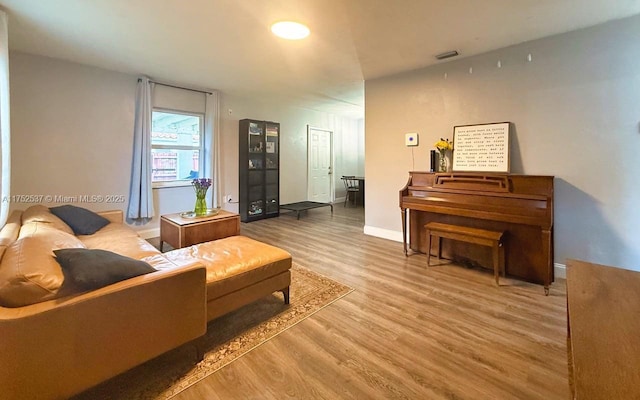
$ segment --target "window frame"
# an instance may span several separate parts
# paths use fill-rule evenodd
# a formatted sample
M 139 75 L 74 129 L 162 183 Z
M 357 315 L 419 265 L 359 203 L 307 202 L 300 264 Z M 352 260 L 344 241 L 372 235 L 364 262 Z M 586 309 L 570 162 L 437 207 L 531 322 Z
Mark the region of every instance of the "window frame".
M 193 117 L 197 117 L 199 120 L 199 145 L 197 146 L 176 145 L 164 144 L 155 144 L 151 143 L 151 154 L 149 160 L 151 164 L 151 170 L 153 170 L 153 149 L 178 150 L 198 150 L 198 163 L 199 173 L 203 172 L 205 167 L 204 162 L 205 140 L 205 129 L 204 125 L 205 117 L 203 113 L 194 112 L 158 107 L 153 107 L 151 111 L 153 120 L 153 113 L 158 112 L 183 115 Z M 164 181 L 153 181 L 152 177 L 152 189 L 172 187 L 182 187 L 191 186 L 192 179 L 179 179 Z

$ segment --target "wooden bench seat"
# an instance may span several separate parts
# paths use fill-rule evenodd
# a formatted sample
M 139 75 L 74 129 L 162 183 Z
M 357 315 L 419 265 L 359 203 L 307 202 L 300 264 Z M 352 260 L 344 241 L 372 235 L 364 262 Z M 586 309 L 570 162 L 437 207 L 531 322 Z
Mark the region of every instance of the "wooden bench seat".
M 501 271 L 504 275 L 505 270 L 504 261 L 504 250 L 503 241 L 504 232 L 481 229 L 435 222 L 430 222 L 425 225 L 428 238 L 428 267 L 430 264 L 432 237 L 435 236 L 437 240 L 437 258 L 441 259 L 441 238 L 445 238 L 490 247 L 492 248 L 493 266 L 496 284 L 499 285 L 499 278 Z

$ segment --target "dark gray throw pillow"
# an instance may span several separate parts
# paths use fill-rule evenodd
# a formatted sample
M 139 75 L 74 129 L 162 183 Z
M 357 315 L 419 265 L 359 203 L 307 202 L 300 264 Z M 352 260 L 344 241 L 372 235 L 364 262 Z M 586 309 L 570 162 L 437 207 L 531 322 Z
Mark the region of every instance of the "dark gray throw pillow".
M 54 250 L 56 260 L 60 265 L 66 280 L 69 279 L 71 285 L 83 290 L 90 290 L 95 289 L 137 276 L 157 271 L 147 263 L 143 261 L 137 260 L 108 251 L 96 249 L 70 248 L 66 249 Z
M 51 213 L 55 215 L 69 225 L 76 235 L 91 235 L 110 223 L 109 220 L 87 209 L 71 205 L 65 205 L 61 206 L 50 208 Z

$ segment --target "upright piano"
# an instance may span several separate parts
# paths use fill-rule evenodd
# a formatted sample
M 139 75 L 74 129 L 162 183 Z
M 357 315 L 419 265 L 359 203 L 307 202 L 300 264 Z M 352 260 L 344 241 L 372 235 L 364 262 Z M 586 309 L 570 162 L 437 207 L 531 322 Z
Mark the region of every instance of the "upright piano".
M 553 261 L 553 176 L 542 176 L 490 173 L 447 173 L 409 172 L 409 180 L 399 194 L 399 204 L 401 208 L 404 252 L 408 256 L 407 241 L 407 211 L 409 215 L 410 250 L 427 253 L 428 240 L 424 226 L 427 222 L 437 222 L 505 232 L 505 258 L 506 274 L 531 282 L 543 284 L 547 295 L 550 283 L 554 281 Z M 491 255 L 486 248 L 443 239 L 442 250 L 445 257 L 476 266 L 492 266 Z

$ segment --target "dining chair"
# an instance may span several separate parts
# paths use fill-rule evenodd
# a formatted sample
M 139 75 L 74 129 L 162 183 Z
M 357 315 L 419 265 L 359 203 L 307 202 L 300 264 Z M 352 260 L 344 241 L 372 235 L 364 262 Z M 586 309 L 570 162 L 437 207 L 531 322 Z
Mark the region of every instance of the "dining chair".
M 342 176 L 341 178 L 344 183 L 346 192 L 345 197 L 345 201 L 344 206 L 345 208 L 347 203 L 350 199 L 355 206 L 357 203 L 357 198 L 359 191 L 359 181 L 353 176 Z

